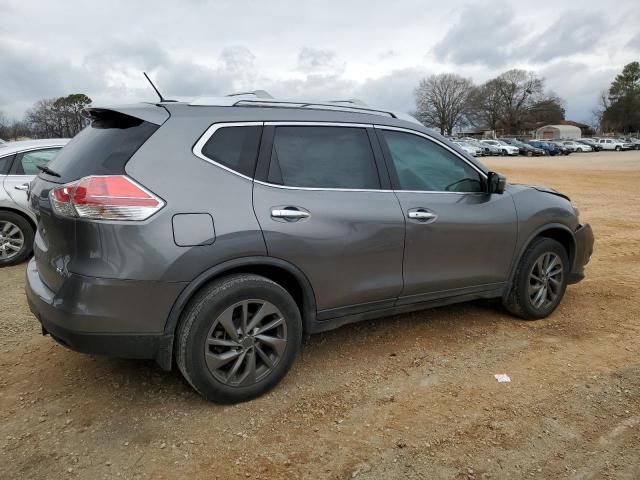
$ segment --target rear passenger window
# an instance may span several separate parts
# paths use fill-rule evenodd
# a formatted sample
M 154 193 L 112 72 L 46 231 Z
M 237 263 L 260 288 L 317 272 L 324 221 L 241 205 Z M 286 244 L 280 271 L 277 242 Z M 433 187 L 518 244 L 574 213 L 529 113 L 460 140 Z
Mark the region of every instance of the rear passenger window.
M 8 173 L 9 168 L 14 157 L 14 155 L 10 155 L 0 158 L 0 175 L 2 175 Z
M 254 176 L 255 169 L 262 128 L 261 126 L 236 126 L 232 127 L 223 127 L 217 130 L 207 142 L 202 149 L 202 154 L 208 158 L 226 167 L 244 175 L 250 177 Z
M 352 127 L 314 126 L 282 126 L 275 129 L 269 174 L 269 182 L 295 187 L 362 189 L 380 189 L 380 182 L 369 138 L 365 129 Z
M 58 153 L 62 148 L 53 148 L 51 149 L 46 149 L 27 152 L 18 157 L 18 160 L 15 164 L 12 173 L 18 175 L 38 175 L 39 171 L 38 167 L 46 166 Z

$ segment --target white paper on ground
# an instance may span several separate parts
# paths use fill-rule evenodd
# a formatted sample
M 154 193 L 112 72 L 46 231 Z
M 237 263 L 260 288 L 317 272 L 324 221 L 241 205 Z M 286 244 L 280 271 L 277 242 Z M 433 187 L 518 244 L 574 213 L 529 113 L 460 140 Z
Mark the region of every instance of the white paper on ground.
M 494 376 L 499 383 L 504 383 L 511 382 L 511 381 L 510 377 L 506 374 L 495 374 Z

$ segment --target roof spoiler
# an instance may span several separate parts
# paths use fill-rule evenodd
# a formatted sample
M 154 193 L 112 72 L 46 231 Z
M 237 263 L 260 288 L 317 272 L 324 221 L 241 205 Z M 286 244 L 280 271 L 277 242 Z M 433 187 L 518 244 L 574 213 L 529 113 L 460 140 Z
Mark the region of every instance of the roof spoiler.
M 90 106 L 83 109 L 83 115 L 90 119 L 110 111 L 119 113 L 158 125 L 162 125 L 170 116 L 169 112 L 163 107 L 159 105 L 151 103 L 141 103 L 137 104 L 122 105 L 110 106 Z

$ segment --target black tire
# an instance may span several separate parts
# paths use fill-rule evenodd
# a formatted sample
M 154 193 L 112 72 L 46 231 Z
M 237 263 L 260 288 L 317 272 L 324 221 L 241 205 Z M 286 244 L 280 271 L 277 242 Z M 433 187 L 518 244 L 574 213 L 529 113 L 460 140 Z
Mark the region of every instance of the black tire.
M 179 369 L 190 385 L 206 399 L 218 403 L 233 403 L 247 401 L 255 398 L 274 388 L 288 372 L 300 350 L 302 338 L 302 321 L 298 306 L 289 293 L 280 285 L 264 277 L 252 274 L 238 274 L 216 280 L 197 294 L 184 311 L 176 334 L 176 359 Z M 222 370 L 210 371 L 205 358 L 205 349 L 213 348 L 206 345 L 218 318 L 236 304 L 247 300 L 268 302 L 277 308 L 282 315 L 286 330 L 286 345 L 271 370 L 265 364 L 261 368 L 267 369 L 263 377 L 257 378 L 255 382 L 241 386 L 227 384 L 215 376 Z M 253 347 L 253 356 L 258 359 L 256 346 L 243 347 L 248 353 Z
M 533 156 L 533 152 L 529 151 L 527 151 L 526 154 L 526 156 L 531 157 Z
M 33 228 L 29 221 L 19 214 L 7 211 L 0 211 L 0 222 L 9 222 L 19 229 L 22 235 L 23 243 L 19 251 L 8 258 L 0 258 L 0 268 L 17 264 L 26 260 L 31 254 L 33 250 L 34 235 L 35 233 Z M 5 242 L 0 238 L 0 247 Z M 0 232 L 0 235 L 4 232 Z
M 512 314 L 526 320 L 535 320 L 547 317 L 555 310 L 561 301 L 566 290 L 568 274 L 570 270 L 569 259 L 567 252 L 561 244 L 553 239 L 538 237 L 532 241 L 521 258 L 516 270 L 510 292 L 503 302 L 504 307 Z M 562 264 L 563 274 L 554 300 L 547 305 L 537 308 L 533 303 L 529 295 L 530 277 L 535 263 L 546 253 L 555 254 Z
M 615 150 L 619 152 L 620 150 L 621 152 L 621 148 L 620 146 L 616 146 L 615 149 Z

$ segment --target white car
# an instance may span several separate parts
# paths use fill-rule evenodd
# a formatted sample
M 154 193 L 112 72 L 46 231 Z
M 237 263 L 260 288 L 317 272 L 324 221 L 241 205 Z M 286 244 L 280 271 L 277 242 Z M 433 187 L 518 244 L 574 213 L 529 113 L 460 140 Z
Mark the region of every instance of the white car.
M 29 184 L 42 168 L 46 168 L 47 164 L 70 139 L 47 139 L 45 140 L 36 140 L 9 142 L 0 145 L 0 268 L 17 263 L 23 260 L 31 253 L 37 221 L 35 214 L 29 207 L 28 196 Z
M 493 146 L 500 149 L 503 155 L 518 156 L 519 154 L 519 148 L 515 146 L 506 143 L 499 140 L 486 139 L 484 140 L 480 140 L 480 142 Z
M 634 145 L 630 143 L 624 142 L 618 139 L 612 138 L 602 138 L 598 140 L 598 144 L 602 147 L 603 150 L 614 150 L 616 151 L 629 150 L 634 148 Z
M 465 151 L 473 156 L 480 156 L 484 153 L 483 152 L 480 148 L 475 147 L 465 142 L 459 141 L 454 141 L 453 143 L 455 144 Z
M 557 142 L 569 148 L 573 148 L 573 151 L 578 152 L 591 152 L 594 150 L 591 146 L 574 141 L 570 140 L 565 141 Z

